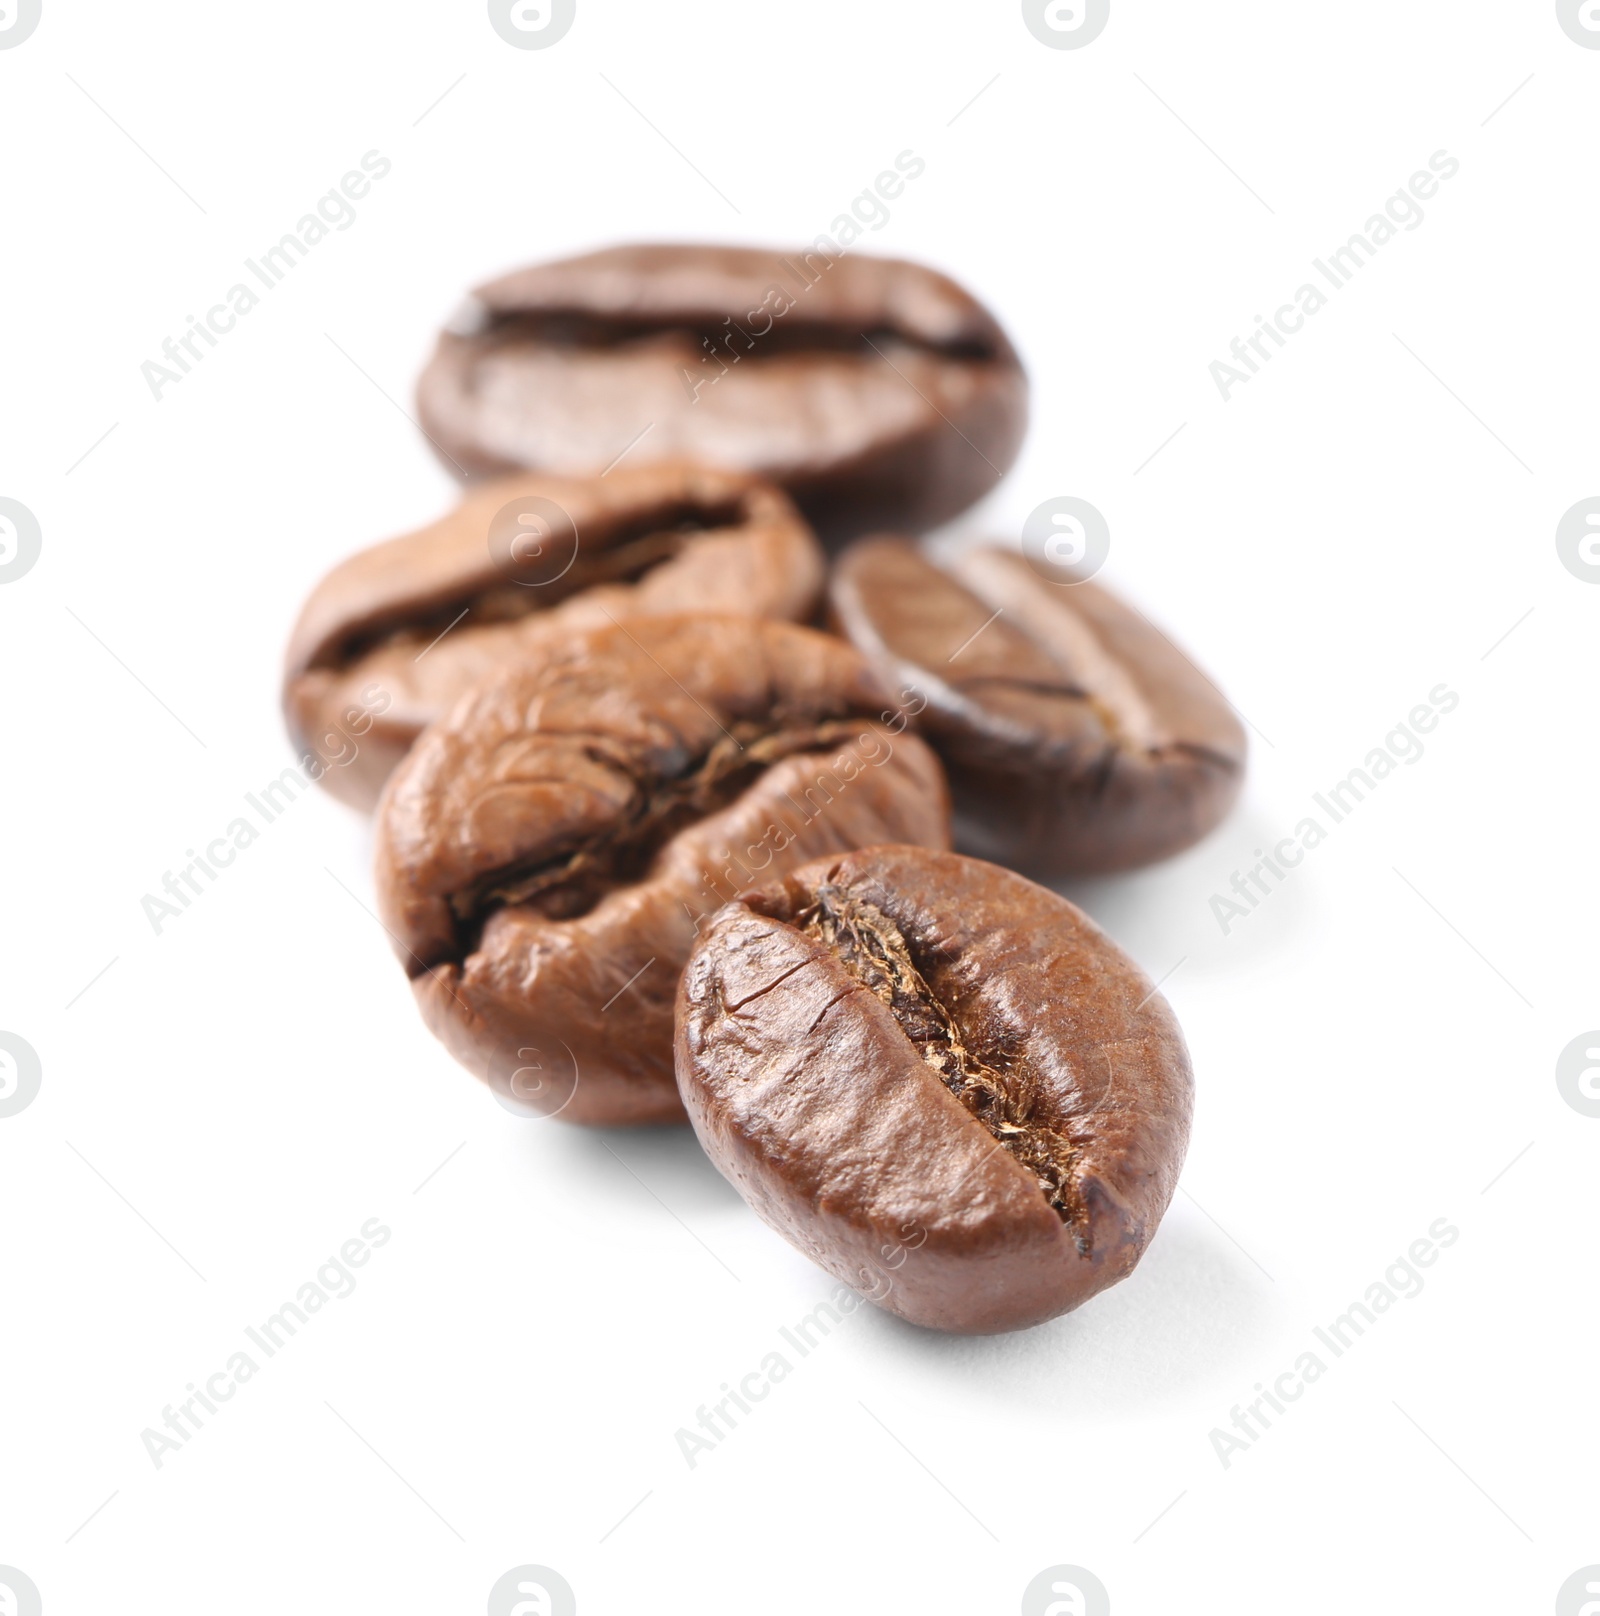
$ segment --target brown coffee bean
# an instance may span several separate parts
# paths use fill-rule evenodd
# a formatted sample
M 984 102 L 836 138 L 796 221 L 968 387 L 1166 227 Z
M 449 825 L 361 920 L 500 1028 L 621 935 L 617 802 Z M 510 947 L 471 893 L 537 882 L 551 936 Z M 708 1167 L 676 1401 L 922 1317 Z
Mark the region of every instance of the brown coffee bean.
M 841 1281 L 911 1322 L 960 1333 L 987 1333 L 1026 1327 L 1070 1310 L 1132 1271 L 1176 1188 L 1191 1125 L 1192 1079 L 1184 1042 L 1168 1007 L 1137 968 L 1069 902 L 1001 868 L 944 852 L 882 846 L 812 862 L 729 904 L 714 917 L 693 950 L 678 994 L 677 1073 L 686 1108 L 710 1157 L 763 1219 Z
M 609 1124 L 682 1121 L 671 1058 L 675 984 L 701 922 L 740 889 L 818 856 L 889 839 L 947 846 L 949 810 L 940 768 L 854 650 L 814 630 L 748 618 L 696 616 L 652 619 L 549 636 L 489 676 L 422 736 L 391 779 L 377 817 L 377 881 L 382 917 L 406 964 L 425 1020 L 456 1056 L 503 1095 L 578 1122 Z
M 926 704 L 917 723 L 947 765 L 952 793 L 957 848 L 1044 879 L 1128 870 L 1179 852 L 1216 827 L 1240 790 L 1247 749 L 1245 731 L 1216 687 L 1167 636 L 1101 586 L 996 547 L 975 549 L 938 565 L 907 540 L 881 536 L 852 547 L 836 564 L 829 592 L 831 621 L 895 687 L 914 687 Z
M 480 288 L 464 328 L 445 332 L 418 388 L 423 427 L 444 456 L 467 474 L 521 467 L 564 474 L 595 474 L 625 452 L 631 464 L 682 458 L 754 472 L 786 486 L 821 530 L 856 533 L 886 525 L 917 532 L 951 517 L 989 490 L 1015 459 L 1026 425 L 1026 379 L 1010 343 L 992 316 L 950 279 L 916 264 L 860 256 L 699 246 L 634 245 L 520 270 Z
M 337 567 L 318 585 L 303 610 L 288 652 L 283 706 L 297 751 L 323 764 L 322 782 L 344 801 L 368 809 L 416 736 L 474 682 L 550 631 L 694 610 L 799 619 L 809 616 L 822 585 L 823 561 L 814 537 L 788 498 L 774 487 L 742 476 L 680 465 L 661 465 L 584 481 L 524 475 L 484 484 L 439 523 L 357 554 Z

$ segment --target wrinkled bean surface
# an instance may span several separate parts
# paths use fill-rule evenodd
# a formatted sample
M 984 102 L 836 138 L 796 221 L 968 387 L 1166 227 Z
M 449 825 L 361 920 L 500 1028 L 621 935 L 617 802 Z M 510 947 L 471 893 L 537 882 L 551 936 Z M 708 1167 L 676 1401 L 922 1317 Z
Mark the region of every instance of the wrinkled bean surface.
M 975 1334 L 1025 1327 L 1067 1311 L 1132 1271 L 1174 1192 L 1188 1140 L 1193 1092 L 1187 1052 L 1170 1010 L 1139 969 L 1072 904 L 1009 871 L 943 851 L 882 846 L 812 862 L 728 904 L 702 933 L 685 971 L 678 1003 L 677 1074 L 685 1105 L 706 1151 L 761 1217 L 840 1280 L 914 1323 Z
M 592 1124 L 683 1120 L 672 1065 L 673 993 L 699 925 L 738 890 L 818 856 L 890 839 L 947 846 L 949 811 L 940 767 L 848 645 L 809 629 L 755 619 L 697 616 L 653 619 L 550 637 L 464 695 L 446 718 L 426 731 L 390 781 L 378 814 L 377 880 L 382 917 L 407 967 L 426 1021 L 464 1064 L 534 1108 Z
M 470 493 L 450 515 L 428 527 L 361 552 L 336 567 L 316 588 L 303 610 L 287 655 L 284 707 L 296 748 L 324 764 L 323 784 L 356 806 L 370 809 L 389 774 L 426 724 L 441 716 L 468 686 L 550 631 L 694 610 L 799 619 L 810 614 L 822 585 L 823 559 L 814 537 L 787 497 L 771 485 L 704 468 L 664 465 L 583 480 L 524 475 L 495 480 Z

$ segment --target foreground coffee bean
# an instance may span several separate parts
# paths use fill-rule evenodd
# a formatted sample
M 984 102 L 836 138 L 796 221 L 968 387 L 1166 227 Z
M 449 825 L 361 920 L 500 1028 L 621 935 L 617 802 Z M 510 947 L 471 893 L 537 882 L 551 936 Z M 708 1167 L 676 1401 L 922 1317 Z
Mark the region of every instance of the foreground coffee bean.
M 457 468 L 473 474 L 522 467 L 565 474 L 595 474 L 626 452 L 630 465 L 678 457 L 755 472 L 787 487 L 820 529 L 858 533 L 886 525 L 917 532 L 953 516 L 993 487 L 1020 448 L 1026 422 L 1026 378 L 1007 338 L 987 310 L 949 279 L 917 264 L 816 250 L 792 253 L 705 246 L 634 245 L 520 270 L 481 287 L 461 328 L 445 332 L 418 386 L 419 417 L 431 440 Z
M 916 688 L 928 702 L 918 722 L 950 773 L 957 848 L 1045 879 L 1128 870 L 1177 853 L 1210 832 L 1229 811 L 1241 786 L 1247 750 L 1245 731 L 1216 687 L 1166 635 L 1103 588 L 998 548 L 976 548 L 938 566 L 908 540 L 883 537 L 866 540 L 839 557 L 830 586 L 830 619 L 890 682 Z
M 324 764 L 323 783 L 344 801 L 369 809 L 390 772 L 420 732 L 476 680 L 551 630 L 694 610 L 799 619 L 809 616 L 822 586 L 824 560 L 814 537 L 788 498 L 773 486 L 733 474 L 679 465 L 661 465 L 584 481 L 525 475 L 492 482 L 470 494 L 448 517 L 424 529 L 363 551 L 336 567 L 316 588 L 302 611 L 288 653 L 283 706 L 297 751 Z
M 1141 972 L 1073 905 L 1014 874 L 975 860 L 918 848 L 882 847 L 813 862 L 723 908 L 704 931 L 685 970 L 678 1002 L 677 1073 L 688 1115 L 711 1158 L 762 1218 L 838 1279 L 911 1322 L 953 1332 L 988 1333 L 1030 1326 L 1072 1309 L 1132 1271 L 1173 1195 L 1189 1137 L 1193 1089 L 1186 1048 L 1170 1010 Z
M 656 618 L 548 637 L 477 686 L 421 738 L 391 779 L 377 815 L 377 883 L 382 917 L 408 969 L 424 1019 L 457 1057 L 507 1099 L 578 1122 L 612 1124 L 682 1121 L 673 1073 L 672 1022 L 676 982 L 700 924 L 738 890 L 821 855 L 890 839 L 947 846 L 949 813 L 940 767 L 853 650 L 813 630 L 741 617 Z

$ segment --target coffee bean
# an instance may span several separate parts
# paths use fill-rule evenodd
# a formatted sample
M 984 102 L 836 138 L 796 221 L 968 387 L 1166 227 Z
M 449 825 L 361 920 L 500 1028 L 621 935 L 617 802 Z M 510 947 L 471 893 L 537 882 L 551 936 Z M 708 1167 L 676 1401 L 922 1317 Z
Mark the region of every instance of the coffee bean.
M 406 964 L 425 1020 L 455 1055 L 501 1093 L 576 1122 L 607 1124 L 682 1121 L 672 1059 L 673 993 L 699 926 L 738 890 L 820 856 L 887 840 L 947 846 L 948 803 L 939 765 L 855 651 L 813 630 L 748 617 L 658 617 L 548 636 L 484 679 L 423 735 L 389 781 L 377 818 L 377 883 L 382 917 Z
M 1073 905 L 1011 872 L 951 853 L 882 846 L 809 863 L 725 906 L 706 927 L 689 960 L 678 995 L 677 1080 L 695 1130 L 714 1162 L 763 1219 L 844 1283 L 912 1322 L 954 1332 L 987 1333 L 1029 1326 L 1070 1310 L 1132 1271 L 1173 1195 L 1189 1137 L 1193 1084 L 1185 1044 L 1169 1009 L 1141 972 Z
M 551 630 L 696 610 L 798 619 L 809 616 L 822 585 L 823 561 L 814 537 L 787 497 L 771 485 L 713 470 L 662 465 L 585 481 L 524 475 L 492 482 L 471 493 L 449 516 L 427 528 L 359 553 L 334 569 L 316 588 L 301 614 L 289 650 L 283 703 L 296 749 L 323 764 L 322 782 L 345 801 L 371 808 L 385 780 L 420 732 L 476 680 Z
M 1026 423 L 1026 378 L 1006 336 L 991 315 L 955 282 L 917 264 L 816 250 L 789 254 L 727 247 L 634 245 L 520 270 L 479 288 L 467 317 L 445 333 L 419 384 L 418 409 L 429 438 L 457 468 L 473 474 L 521 467 L 564 474 L 596 474 L 625 453 L 632 465 L 679 457 L 749 471 L 784 484 L 821 530 L 858 533 L 885 525 L 918 532 L 959 512 L 995 485 L 1018 453 Z
M 1215 686 L 1166 635 L 1104 588 L 1015 553 L 991 547 L 972 550 L 939 565 L 903 538 L 879 537 L 850 548 L 837 562 L 830 588 L 830 619 L 890 683 L 915 687 L 927 701 L 918 725 L 944 760 L 951 782 L 957 848 L 1045 879 L 1132 869 L 1183 850 L 1213 829 L 1232 806 L 1242 781 L 1247 745 L 1243 728 Z

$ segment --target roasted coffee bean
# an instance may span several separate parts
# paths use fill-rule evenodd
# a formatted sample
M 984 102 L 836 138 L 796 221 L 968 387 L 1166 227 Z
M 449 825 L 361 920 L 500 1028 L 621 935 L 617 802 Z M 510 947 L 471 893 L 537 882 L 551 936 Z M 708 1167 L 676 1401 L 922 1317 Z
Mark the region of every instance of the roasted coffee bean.
M 1173 1195 L 1190 1133 L 1192 1079 L 1184 1042 L 1168 1007 L 1137 968 L 1069 902 L 1002 868 L 952 854 L 907 847 L 881 847 L 812 862 L 728 904 L 704 928 L 681 981 L 676 1049 L 678 1080 L 693 1126 L 713 1161 L 763 1219 L 845 1284 L 912 1322 L 954 1332 L 987 1333 L 1026 1327 L 1070 1310 L 1132 1271 Z
M 632 464 L 679 457 L 754 472 L 785 485 L 821 530 L 856 533 L 887 526 L 918 532 L 949 518 L 989 490 L 1015 458 L 1026 426 L 1026 378 L 1006 336 L 990 314 L 950 279 L 919 265 L 834 252 L 779 252 L 706 246 L 634 245 L 524 269 L 482 286 L 457 328 L 445 332 L 419 386 L 418 406 L 427 435 L 456 468 L 472 474 L 521 467 L 564 474 L 596 473 L 626 451 Z
M 700 923 L 740 889 L 818 856 L 886 840 L 948 846 L 948 804 L 939 764 L 853 649 L 811 629 L 748 618 L 696 616 L 652 619 L 549 637 L 490 675 L 423 735 L 392 777 L 378 812 L 377 880 L 382 917 L 410 973 L 422 1013 L 435 1034 L 502 1096 L 577 1122 L 612 1124 L 682 1121 L 673 1074 L 672 1025 L 675 985 Z
M 334 569 L 312 592 L 294 632 L 287 659 L 284 706 L 296 750 L 322 763 L 322 783 L 356 807 L 371 808 L 386 778 L 426 724 L 441 716 L 469 685 L 549 631 L 694 610 L 799 619 L 809 616 L 822 586 L 823 559 L 814 537 L 787 497 L 771 485 L 736 475 L 680 465 L 615 470 L 603 480 L 571 480 L 525 475 L 485 484 L 439 523 L 357 554 Z
M 957 848 L 1044 879 L 1128 870 L 1182 851 L 1214 828 L 1231 808 L 1241 785 L 1247 748 L 1244 730 L 1217 688 L 1166 635 L 1099 585 L 999 548 L 979 548 L 937 565 L 907 540 L 880 536 L 853 547 L 838 560 L 830 587 L 830 620 L 895 687 L 915 687 L 927 701 L 917 724 L 946 763 L 951 785 Z

